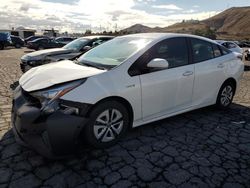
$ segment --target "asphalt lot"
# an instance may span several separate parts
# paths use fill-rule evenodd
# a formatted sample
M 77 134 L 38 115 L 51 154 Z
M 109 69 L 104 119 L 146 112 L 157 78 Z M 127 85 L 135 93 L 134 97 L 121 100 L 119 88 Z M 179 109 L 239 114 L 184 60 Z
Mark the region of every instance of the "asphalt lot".
M 170 187 L 181 187 L 185 188 L 194 187 L 214 187 L 233 188 L 250 187 L 250 63 L 245 63 L 246 70 L 238 93 L 231 108 L 226 111 L 219 111 L 212 107 L 205 108 L 153 123 L 131 130 L 116 146 L 103 150 L 97 150 L 89 148 L 82 149 L 75 155 L 67 159 L 54 161 L 48 160 L 28 149 L 20 146 L 16 143 L 10 126 L 12 93 L 8 87 L 22 75 L 19 66 L 19 58 L 29 50 L 25 49 L 8 49 L 0 52 L 0 187 L 16 187 L 20 188 L 33 187 L 115 187 L 119 188 L 126 187 L 149 187 L 153 188 Z

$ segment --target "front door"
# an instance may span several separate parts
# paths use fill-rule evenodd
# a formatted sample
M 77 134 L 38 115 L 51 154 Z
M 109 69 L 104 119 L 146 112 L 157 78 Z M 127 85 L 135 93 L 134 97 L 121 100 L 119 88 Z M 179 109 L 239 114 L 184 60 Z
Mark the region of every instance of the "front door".
M 140 64 L 140 76 L 142 96 L 142 109 L 143 119 L 146 121 L 150 119 L 155 118 L 189 107 L 192 103 L 192 97 L 194 77 L 194 65 L 189 63 L 188 49 L 187 44 L 186 38 L 182 37 L 167 39 L 158 43 L 149 50 L 141 57 L 139 59 L 137 63 Z M 147 65 L 152 59 L 159 58 L 167 60 L 169 64 L 169 68 L 162 70 L 152 70 L 148 68 L 147 69 Z

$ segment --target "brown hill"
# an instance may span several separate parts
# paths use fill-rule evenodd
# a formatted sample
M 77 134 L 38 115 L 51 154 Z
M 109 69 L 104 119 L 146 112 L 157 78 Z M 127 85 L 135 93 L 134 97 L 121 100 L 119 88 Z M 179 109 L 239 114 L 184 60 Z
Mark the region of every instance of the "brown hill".
M 154 29 L 147 26 L 140 24 L 136 24 L 134 25 L 133 25 L 130 27 L 123 30 L 121 30 L 121 32 L 126 33 L 140 33 L 155 32 L 152 30 Z
M 184 22 L 174 24 L 170 26 L 163 28 L 157 27 L 153 28 L 139 24 L 134 25 L 128 28 L 121 31 L 121 32 L 126 33 L 132 33 L 153 32 L 166 32 L 189 33 L 196 33 L 197 30 L 201 31 L 205 31 L 211 28 L 216 30 L 217 37 L 220 38 L 242 39 L 246 39 L 246 38 L 250 39 L 250 7 L 233 7 L 222 12 L 208 19 L 201 21 L 192 20 Z
M 204 30 L 208 29 L 208 26 L 205 24 L 201 22 L 197 21 L 190 21 L 188 22 L 176 23 L 176 24 L 163 28 L 162 29 L 163 32 L 173 32 L 182 33 L 186 33 L 190 34 L 197 30 Z
M 215 16 L 203 21 L 203 23 L 204 23 L 211 27 L 216 29 L 217 30 L 217 34 L 223 36 L 236 36 L 244 38 L 245 37 L 246 38 L 250 37 L 250 7 L 233 7 L 222 12 Z

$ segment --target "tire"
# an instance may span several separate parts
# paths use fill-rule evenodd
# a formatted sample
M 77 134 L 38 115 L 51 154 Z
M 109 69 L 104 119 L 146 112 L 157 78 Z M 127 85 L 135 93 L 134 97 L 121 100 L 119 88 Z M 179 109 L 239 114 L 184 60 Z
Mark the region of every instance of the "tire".
M 15 48 L 21 48 L 21 45 L 18 43 L 16 43 L 15 46 Z
M 45 48 L 41 45 L 37 47 L 37 51 L 40 50 L 44 50 Z
M 235 92 L 236 87 L 235 86 L 232 82 L 228 81 L 229 82 L 225 82 L 220 89 L 219 93 L 218 93 L 216 105 L 219 109 L 223 109 L 223 110 L 228 108 L 231 104 L 233 100 Z
M 103 148 L 111 146 L 117 142 L 121 136 L 123 136 L 127 129 L 129 125 L 129 115 L 127 110 L 121 103 L 114 101 L 106 101 L 94 107 L 94 108 L 90 113 L 90 119 L 88 123 L 85 127 L 83 131 L 84 138 L 86 139 L 87 143 L 96 148 Z M 108 120 L 108 119 L 112 118 L 115 121 L 112 125 L 112 121 Z
M 4 44 L 2 43 L 0 43 L 0 50 L 3 50 L 4 48 Z

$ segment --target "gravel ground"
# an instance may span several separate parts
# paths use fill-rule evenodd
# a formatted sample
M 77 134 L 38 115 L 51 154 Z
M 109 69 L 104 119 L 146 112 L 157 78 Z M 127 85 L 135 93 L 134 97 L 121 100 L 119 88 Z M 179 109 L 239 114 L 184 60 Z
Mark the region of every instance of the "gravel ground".
M 153 188 L 168 187 L 181 187 L 185 188 L 194 187 L 214 187 L 233 188 L 250 187 L 250 63 L 246 63 L 246 70 L 238 93 L 231 108 L 226 111 L 219 111 L 211 107 L 198 110 L 153 123 L 131 130 L 119 143 L 112 147 L 104 150 L 98 150 L 87 148 L 83 149 L 75 155 L 67 159 L 54 161 L 48 160 L 28 149 L 20 146 L 16 143 L 10 126 L 12 92 L 8 87 L 22 75 L 19 66 L 19 58 L 29 50 L 25 49 L 8 49 L 0 52 L 0 187 L 15 187 L 19 188 L 34 187 L 113 187 L 121 188 L 126 187 L 149 187 Z

